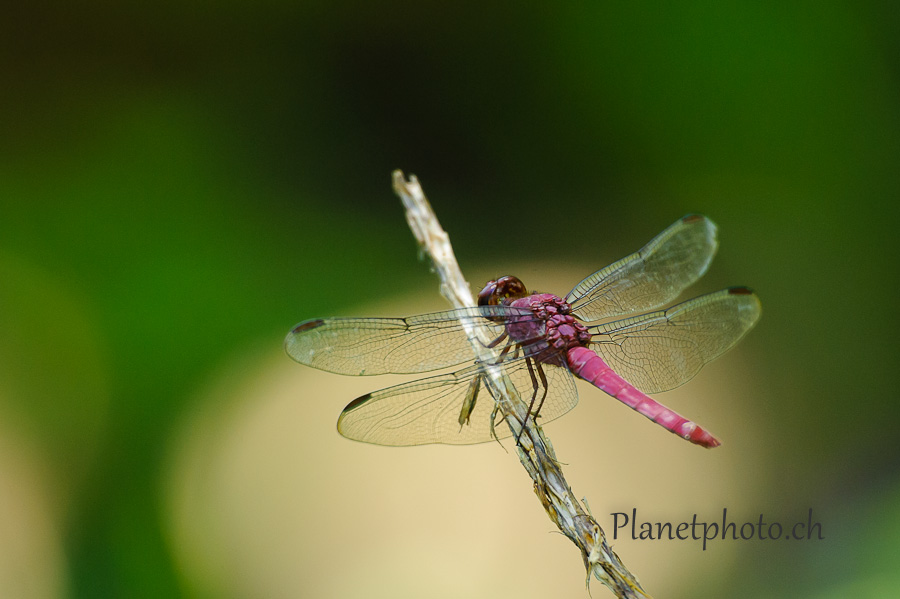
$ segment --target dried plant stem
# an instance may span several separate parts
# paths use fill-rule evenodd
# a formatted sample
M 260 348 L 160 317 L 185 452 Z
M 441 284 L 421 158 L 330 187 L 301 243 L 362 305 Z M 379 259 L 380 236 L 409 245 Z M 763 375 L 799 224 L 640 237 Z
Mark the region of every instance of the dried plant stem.
M 534 490 L 551 520 L 581 550 L 589 581 L 592 573 L 620 598 L 636 599 L 649 597 L 608 544 L 602 529 L 574 496 L 566 481 L 557 461 L 551 444 L 533 418 L 525 418 L 528 408 L 499 366 L 489 366 L 497 363 L 498 357 L 496 350 L 487 346 L 491 339 L 488 331 L 474 324 L 463 323 L 477 360 L 486 365 L 485 381 L 497 403 L 497 409 L 515 436 L 522 432 L 517 449 L 520 460 L 534 482 Z M 441 292 L 455 309 L 476 306 L 470 289 L 459 268 L 447 234 L 441 227 L 415 176 L 407 181 L 400 170 L 393 172 L 393 187 L 405 206 L 407 220 L 420 246 L 430 257 L 441 282 Z

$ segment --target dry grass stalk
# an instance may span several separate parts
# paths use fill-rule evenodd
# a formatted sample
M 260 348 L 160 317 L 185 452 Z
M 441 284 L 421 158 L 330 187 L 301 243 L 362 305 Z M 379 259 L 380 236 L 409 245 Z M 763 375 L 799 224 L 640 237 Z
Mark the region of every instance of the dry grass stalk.
M 492 366 L 498 359 L 496 349 L 487 347 L 491 339 L 488 331 L 474 324 L 463 323 L 477 360 L 486 365 L 485 381 L 496 401 L 499 412 L 515 436 L 519 434 L 522 420 L 526 421 L 517 449 L 520 460 L 534 482 L 534 490 L 551 520 L 581 551 L 587 573 L 587 583 L 592 573 L 620 598 L 636 599 L 649 597 L 608 544 L 603 530 L 575 497 L 564 477 L 551 445 L 534 418 L 524 418 L 528 408 L 500 367 Z M 477 305 L 460 270 L 447 234 L 441 227 L 415 176 L 406 181 L 402 171 L 393 172 L 393 187 L 405 205 L 407 221 L 423 251 L 428 254 L 441 281 L 441 292 L 454 308 L 465 308 Z

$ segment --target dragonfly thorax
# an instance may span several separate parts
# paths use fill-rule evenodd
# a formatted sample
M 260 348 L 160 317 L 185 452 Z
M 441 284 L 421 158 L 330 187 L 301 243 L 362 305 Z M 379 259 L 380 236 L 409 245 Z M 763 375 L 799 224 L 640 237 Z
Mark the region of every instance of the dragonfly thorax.
M 591 336 L 586 327 L 570 314 L 571 308 L 569 304 L 559 297 L 551 294 L 536 294 L 510 302 L 510 306 L 530 309 L 539 320 L 523 319 L 517 322 L 511 322 L 506 326 L 511 337 L 518 341 L 532 339 L 543 333 L 549 346 L 555 349 L 564 350 L 574 347 L 586 345 Z

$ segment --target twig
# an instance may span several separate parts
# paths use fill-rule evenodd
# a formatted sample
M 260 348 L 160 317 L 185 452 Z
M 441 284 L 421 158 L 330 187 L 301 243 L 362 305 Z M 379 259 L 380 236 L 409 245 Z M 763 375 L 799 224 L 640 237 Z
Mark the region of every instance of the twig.
M 608 544 L 603 530 L 577 500 L 566 482 L 551 445 L 534 418 L 525 418 L 528 408 L 499 366 L 489 366 L 497 363 L 496 350 L 487 346 L 491 337 L 485 328 L 473 323 L 463 323 L 476 359 L 485 365 L 485 381 L 495 400 L 499 411 L 515 436 L 526 422 L 517 446 L 520 460 L 534 482 L 534 490 L 551 520 L 581 551 L 587 573 L 587 584 L 592 573 L 619 597 L 625 599 L 650 598 Z M 405 206 L 407 220 L 420 246 L 430 257 L 441 282 L 441 293 L 456 308 L 472 307 L 476 304 L 455 258 L 447 233 L 442 229 L 415 176 L 406 181 L 401 170 L 393 173 L 393 187 Z

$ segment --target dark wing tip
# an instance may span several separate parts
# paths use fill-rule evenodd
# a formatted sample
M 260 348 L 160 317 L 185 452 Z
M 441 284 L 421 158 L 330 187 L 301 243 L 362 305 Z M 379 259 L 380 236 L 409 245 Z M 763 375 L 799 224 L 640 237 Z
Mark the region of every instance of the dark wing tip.
M 371 393 L 368 393 L 351 401 L 342 411 L 341 418 L 346 414 L 350 412 L 359 407 L 367 402 L 371 399 Z
M 364 439 L 359 438 L 352 433 L 345 430 L 344 423 L 344 419 L 354 410 L 362 406 L 370 400 L 372 396 L 371 392 L 364 395 L 351 401 L 342 411 L 338 419 L 336 428 L 337 428 L 338 433 L 347 438 L 359 441 L 364 441 Z
M 317 328 L 324 324 L 324 320 L 320 319 L 314 319 L 305 321 L 295 326 L 290 333 L 297 334 Z
M 685 216 L 681 219 L 683 223 L 688 224 L 708 220 L 705 216 L 701 214 L 693 214 L 693 213 Z
M 747 287 L 732 287 L 727 290 L 730 295 L 753 295 L 754 291 Z

